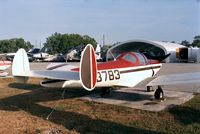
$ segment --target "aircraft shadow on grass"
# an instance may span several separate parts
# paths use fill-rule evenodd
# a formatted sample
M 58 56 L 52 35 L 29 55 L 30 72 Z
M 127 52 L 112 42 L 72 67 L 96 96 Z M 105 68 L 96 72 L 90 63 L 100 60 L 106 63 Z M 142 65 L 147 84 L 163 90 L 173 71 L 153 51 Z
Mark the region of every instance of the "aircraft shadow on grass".
M 33 90 L 29 92 L 5 98 L 0 99 L 0 109 L 3 110 L 15 111 L 19 110 L 23 110 L 31 114 L 32 115 L 45 119 L 52 109 L 50 107 L 46 107 L 42 105 L 36 103 L 50 101 L 59 100 L 61 96 L 61 94 L 63 90 L 55 88 L 44 88 L 40 86 L 34 85 L 34 83 L 31 87 L 30 84 L 19 84 L 13 83 L 8 85 L 8 86 L 12 88 L 13 87 L 24 90 Z M 49 121 L 50 121 L 59 125 L 63 125 L 66 128 L 70 130 L 74 130 L 81 133 L 87 133 L 91 132 L 100 133 L 141 133 L 156 134 L 160 134 L 160 133 L 153 131 L 151 131 L 124 125 L 119 123 L 104 120 L 96 118 L 96 119 L 89 117 L 89 116 L 74 112 L 64 111 L 58 111 L 56 109 L 52 116 L 50 116 Z M 74 98 L 84 96 L 89 93 L 88 92 L 81 89 L 74 90 L 72 89 L 68 89 L 70 90 L 66 90 L 65 99 Z
M 173 118 L 177 120 L 181 123 L 185 125 L 189 125 L 195 123 L 200 123 L 200 109 L 197 109 L 186 106 L 176 106 L 170 109 L 168 109 L 169 113 L 170 113 L 175 117 Z
M 0 100 L 0 109 L 5 110 L 14 111 L 23 110 L 35 116 L 45 119 L 52 109 L 48 107 L 43 106 L 37 103 L 41 102 L 52 101 L 60 100 L 63 89 L 53 88 L 44 88 L 38 85 L 34 84 L 24 84 L 12 83 L 7 86 L 14 88 L 25 90 L 31 90 L 30 92 L 17 95 L 1 99 Z M 111 121 L 107 121 L 99 119 L 95 119 L 85 115 L 79 113 L 66 111 L 58 111 L 56 110 L 53 114 L 48 120 L 59 125 L 63 125 L 66 128 L 70 130 L 75 130 L 81 133 L 91 132 L 106 133 L 124 133 L 122 132 L 131 133 L 135 132 L 140 133 L 157 133 L 157 132 L 136 128 Z M 188 125 L 194 123 L 200 123 L 200 110 L 184 106 L 176 106 L 167 110 L 173 115 L 176 120 L 185 125 Z M 100 92 L 99 90 L 95 90 L 91 92 L 88 92 L 82 89 L 67 89 L 65 95 L 65 99 L 75 98 L 84 96 L 89 94 L 88 93 L 92 94 Z
M 80 89 L 67 89 L 66 96 L 69 92 L 73 93 L 73 97 L 82 97 L 87 95 L 92 96 L 104 98 L 109 99 L 118 100 L 131 101 L 135 101 L 152 100 L 153 95 L 149 95 L 141 94 L 130 92 L 116 91 L 114 88 L 109 95 L 106 95 L 102 97 L 100 96 L 101 92 L 101 88 L 98 88 L 94 90 L 89 92 L 85 90 L 78 88 Z M 10 86 L 8 87 L 15 88 L 16 88 L 24 90 L 35 90 L 39 88 L 45 90 L 57 90 L 61 91 L 64 89 L 52 88 L 48 89 L 40 86 L 41 85 L 31 84 L 24 84 L 16 83 L 12 83 L 8 85 Z M 136 90 L 139 92 L 143 92 L 143 90 Z
M 132 101 L 139 101 L 148 100 L 152 100 L 152 96 L 154 95 L 149 95 L 141 94 L 137 93 L 129 92 L 115 91 L 114 89 L 114 91 L 110 93 L 111 94 L 102 98 L 116 100 Z

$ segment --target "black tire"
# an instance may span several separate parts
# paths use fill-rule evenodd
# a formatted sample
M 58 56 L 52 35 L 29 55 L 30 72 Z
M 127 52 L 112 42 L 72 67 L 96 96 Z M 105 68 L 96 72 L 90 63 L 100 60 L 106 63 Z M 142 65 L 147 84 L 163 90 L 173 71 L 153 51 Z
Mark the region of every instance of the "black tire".
M 110 94 L 111 88 L 109 87 L 106 87 L 102 88 L 102 91 L 100 95 L 101 95 L 101 97 L 105 96 Z
M 154 94 L 155 99 L 160 100 L 158 99 L 163 99 L 164 98 L 164 94 L 162 89 L 159 85 L 157 90 L 156 88 L 156 90 Z

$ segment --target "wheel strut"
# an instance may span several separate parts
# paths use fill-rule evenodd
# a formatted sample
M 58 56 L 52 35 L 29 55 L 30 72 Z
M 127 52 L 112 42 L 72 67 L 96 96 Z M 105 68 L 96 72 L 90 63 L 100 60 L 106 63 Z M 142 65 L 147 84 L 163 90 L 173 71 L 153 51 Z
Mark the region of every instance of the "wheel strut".
M 159 100 L 164 98 L 164 94 L 163 90 L 160 85 L 159 85 L 154 94 L 155 99 Z

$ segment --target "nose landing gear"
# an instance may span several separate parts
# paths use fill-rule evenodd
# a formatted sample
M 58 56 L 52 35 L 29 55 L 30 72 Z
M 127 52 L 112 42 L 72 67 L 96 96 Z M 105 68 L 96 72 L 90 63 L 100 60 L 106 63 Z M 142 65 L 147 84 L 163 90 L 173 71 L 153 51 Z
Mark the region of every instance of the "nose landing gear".
M 160 100 L 164 99 L 164 93 L 162 88 L 159 84 L 158 87 L 155 91 L 154 93 L 154 97 L 156 100 Z M 153 86 L 147 86 L 147 92 L 149 92 L 154 91 Z
M 154 95 L 155 99 L 159 100 L 164 99 L 164 94 L 162 89 L 161 86 L 158 86 L 158 87 L 155 92 Z

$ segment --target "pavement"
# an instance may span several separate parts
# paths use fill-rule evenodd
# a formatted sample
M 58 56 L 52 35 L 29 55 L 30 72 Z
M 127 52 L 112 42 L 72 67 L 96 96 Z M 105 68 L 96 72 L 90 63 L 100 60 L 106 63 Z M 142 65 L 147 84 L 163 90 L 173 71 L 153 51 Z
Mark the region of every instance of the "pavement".
M 116 90 L 112 90 L 111 94 L 107 96 L 102 98 L 99 94 L 94 94 L 82 97 L 82 99 L 85 99 L 91 101 L 122 106 L 138 109 L 144 110 L 153 111 L 157 112 L 173 106 L 182 104 L 188 101 L 192 98 L 194 93 L 200 93 L 200 84 L 185 84 L 169 86 L 164 86 L 162 87 L 164 91 L 165 100 L 161 101 L 155 100 L 154 97 L 154 92 L 146 92 L 145 84 L 143 83 L 144 85 L 141 84 L 141 86 L 136 88 L 121 88 Z M 200 73 L 200 64 L 190 63 L 164 63 L 162 68 L 158 74 L 159 75 L 172 74 L 190 72 L 195 72 L 199 71 Z M 31 63 L 31 69 L 36 70 L 45 70 L 45 68 L 49 63 L 47 62 L 43 63 L 37 62 L 39 63 Z M 80 63 L 68 63 L 71 64 L 77 65 Z
M 176 105 L 179 105 L 189 100 L 193 97 L 193 93 L 181 92 L 174 91 L 170 91 L 164 90 L 165 98 L 164 100 L 155 100 L 154 97 L 153 92 L 146 92 L 145 90 L 139 89 L 135 89 L 131 88 L 127 89 L 120 88 L 122 89 L 114 90 L 109 95 L 105 97 L 101 97 L 99 94 L 95 94 L 83 97 L 81 98 L 83 99 L 96 102 L 105 103 L 115 105 L 128 107 L 138 109 L 157 112 Z

